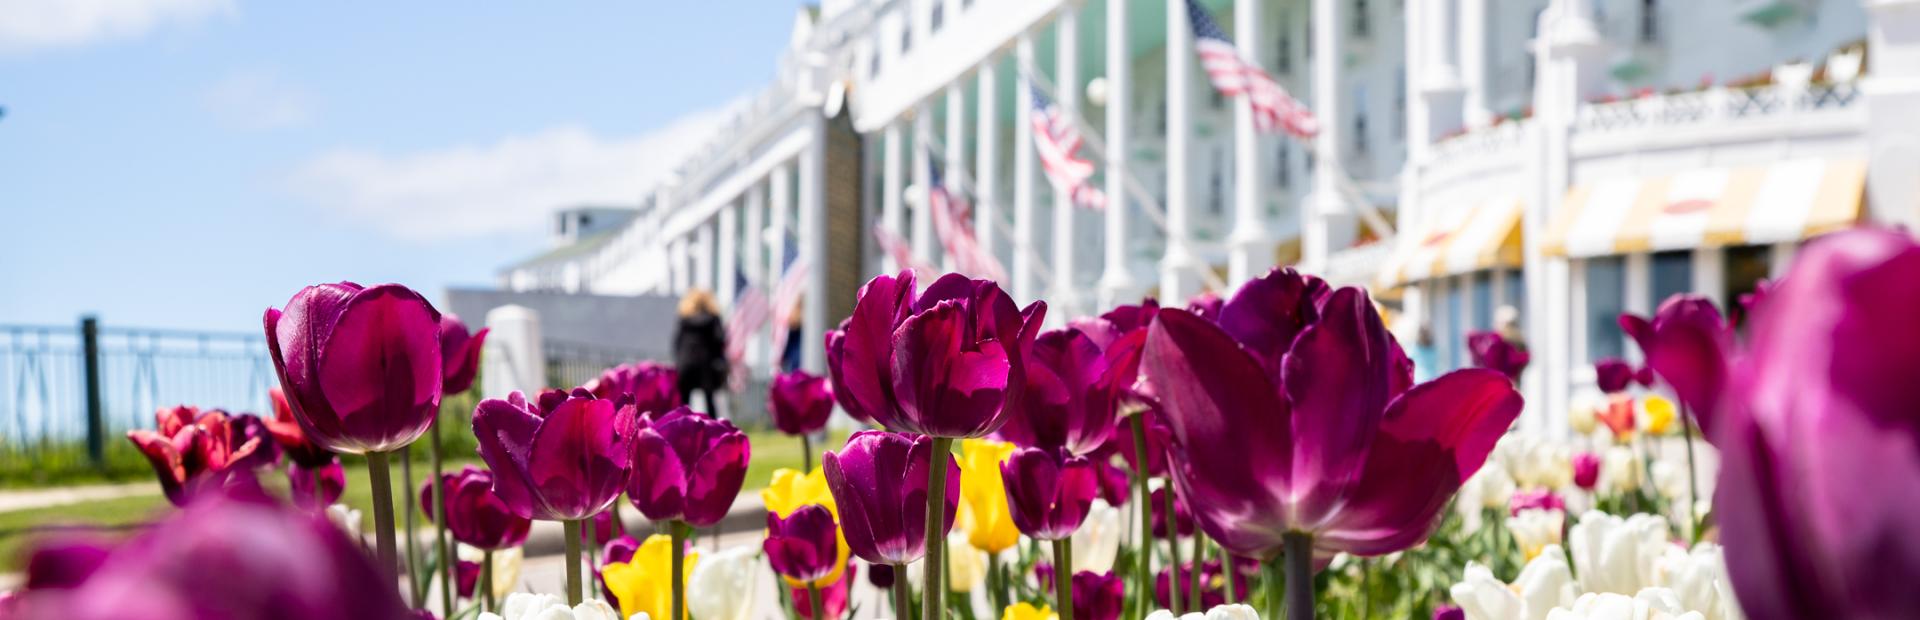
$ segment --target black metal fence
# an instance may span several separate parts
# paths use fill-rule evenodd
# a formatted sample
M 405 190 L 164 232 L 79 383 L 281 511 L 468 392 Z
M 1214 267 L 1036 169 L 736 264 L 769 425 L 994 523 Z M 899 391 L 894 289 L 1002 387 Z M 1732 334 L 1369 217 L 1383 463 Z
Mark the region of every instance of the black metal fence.
M 99 464 L 106 442 L 128 430 L 151 427 L 156 408 L 181 404 L 271 415 L 269 389 L 278 382 L 262 334 L 109 327 L 84 316 L 77 326 L 0 325 L 0 458 L 33 458 L 40 451 L 66 450 L 83 443 L 89 459 Z

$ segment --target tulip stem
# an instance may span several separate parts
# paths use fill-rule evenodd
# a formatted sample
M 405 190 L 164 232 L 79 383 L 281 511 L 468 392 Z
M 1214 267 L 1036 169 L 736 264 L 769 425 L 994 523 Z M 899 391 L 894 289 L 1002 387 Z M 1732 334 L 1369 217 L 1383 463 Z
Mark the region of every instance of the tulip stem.
M 580 529 L 580 522 L 576 520 L 562 520 L 565 550 L 566 573 L 565 595 L 570 606 L 578 605 L 583 601 Z
M 413 494 L 414 484 L 411 463 L 411 445 L 399 449 L 403 481 L 402 494 L 404 511 L 402 515 L 405 551 L 406 580 L 409 586 L 410 601 L 415 608 L 423 608 L 426 588 L 420 581 L 416 573 L 419 567 L 418 558 L 418 542 L 415 536 L 416 518 L 417 510 Z
M 1146 610 L 1152 601 L 1153 578 L 1151 564 L 1153 536 L 1151 529 L 1152 504 L 1146 481 L 1147 473 L 1148 454 L 1144 419 L 1145 411 L 1129 417 L 1136 457 L 1133 474 L 1140 521 L 1138 531 L 1142 538 L 1138 546 L 1139 556 L 1138 582 L 1135 589 L 1139 602 L 1136 610 Z
M 491 611 L 495 608 L 494 603 L 494 583 L 493 550 L 486 550 L 483 552 L 481 581 L 476 587 L 476 595 L 480 600 L 482 611 Z
M 1314 617 L 1314 592 L 1312 558 L 1312 539 L 1310 533 L 1290 532 L 1283 535 L 1284 553 L 1286 620 L 1309 620 Z
M 986 555 L 988 559 L 987 578 L 987 585 L 991 608 L 1003 611 L 1008 604 L 1004 587 L 1005 580 L 1001 573 L 1001 568 L 999 554 L 990 552 Z
M 311 501 L 316 511 L 321 514 L 325 514 L 328 507 L 325 503 L 326 493 L 322 487 L 322 478 L 321 471 L 325 466 L 313 468 L 307 470 L 312 486 Z
M 1170 611 L 1177 616 L 1182 615 L 1184 611 L 1182 586 L 1185 582 L 1181 578 L 1181 555 L 1179 545 L 1179 536 L 1177 520 L 1176 499 L 1170 483 L 1167 479 L 1163 479 L 1163 486 L 1166 515 L 1164 519 L 1169 540 L 1171 563 L 1169 582 Z
M 1692 418 L 1689 408 L 1683 404 L 1680 407 L 1682 428 L 1687 460 L 1689 489 L 1689 500 L 1687 513 L 1689 521 L 1689 534 L 1692 542 L 1696 543 L 1700 541 L 1703 528 L 1697 514 L 1698 498 L 1698 490 L 1692 428 Z
M 1236 593 L 1237 569 L 1232 554 L 1222 546 L 1221 551 L 1221 561 L 1225 582 L 1225 595 L 1224 599 L 1226 604 L 1234 604 L 1238 602 Z
M 807 591 L 809 598 L 810 614 L 809 618 L 813 620 L 825 620 L 823 602 L 821 592 L 817 584 L 809 582 L 807 586 Z
M 395 541 L 393 502 L 388 455 L 382 452 L 370 452 L 366 454 L 369 465 L 369 478 L 372 493 L 378 563 L 390 577 L 398 577 L 397 555 Z
M 933 437 L 925 520 L 925 540 L 926 554 L 923 573 L 925 608 L 922 616 L 924 620 L 938 620 L 943 617 L 944 601 L 935 599 L 943 591 L 942 570 L 945 561 L 942 555 L 942 544 L 945 539 L 943 531 L 947 476 L 947 460 L 951 452 L 952 438 L 944 437 Z
M 810 473 L 813 469 L 813 463 L 811 443 L 811 438 L 809 434 L 804 432 L 799 435 L 802 445 L 803 467 L 803 473 Z
M 1056 610 L 1061 620 L 1074 620 L 1072 585 L 1072 557 L 1071 538 L 1064 538 L 1053 541 L 1056 563 L 1055 571 L 1056 597 Z
M 908 575 L 908 566 L 904 563 L 895 563 L 894 568 L 894 578 L 892 586 L 893 595 L 894 617 L 899 618 L 910 618 L 912 609 L 911 590 Z
M 671 615 L 671 620 L 685 620 L 685 576 L 684 572 L 686 531 L 690 528 L 677 520 L 669 523 L 671 544 Z M 819 598 L 817 593 L 810 591 L 817 606 Z M 819 620 L 818 611 L 814 619 Z
M 1203 533 L 1196 530 L 1193 539 L 1195 543 L 1195 556 L 1192 562 L 1192 567 L 1189 571 L 1190 587 L 1188 599 L 1196 611 L 1203 611 L 1204 606 L 1201 596 L 1203 573 L 1207 552 L 1207 540 Z
M 442 447 L 439 425 L 437 419 L 429 429 L 433 485 L 433 506 L 429 507 L 437 530 L 435 540 L 440 558 L 443 588 L 442 599 L 442 614 L 453 615 L 457 581 L 456 564 L 448 537 L 446 522 L 447 513 L 443 470 Z

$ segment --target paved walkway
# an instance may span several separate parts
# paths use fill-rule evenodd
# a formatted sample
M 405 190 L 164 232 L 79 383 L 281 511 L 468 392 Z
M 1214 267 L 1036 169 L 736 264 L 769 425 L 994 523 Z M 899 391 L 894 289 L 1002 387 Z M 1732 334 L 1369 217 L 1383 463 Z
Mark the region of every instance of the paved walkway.
M 117 499 L 126 497 L 159 494 L 159 487 L 151 481 L 129 483 L 93 485 L 39 489 L 0 490 L 0 513 L 51 507 L 84 502 Z

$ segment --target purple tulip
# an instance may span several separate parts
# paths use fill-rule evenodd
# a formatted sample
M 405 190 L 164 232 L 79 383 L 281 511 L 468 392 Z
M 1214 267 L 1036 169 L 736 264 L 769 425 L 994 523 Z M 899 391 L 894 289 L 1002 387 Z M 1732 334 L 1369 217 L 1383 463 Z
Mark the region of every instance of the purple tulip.
M 1226 604 L 1225 570 L 1222 563 L 1217 560 L 1208 560 L 1196 568 L 1192 562 L 1182 563 L 1180 570 L 1181 584 L 1192 584 L 1197 569 L 1201 587 L 1198 605 L 1188 597 L 1189 589 L 1185 587 L 1180 591 L 1187 608 L 1203 610 Z M 1233 567 L 1235 571 L 1234 592 L 1236 601 L 1247 601 L 1254 589 L 1259 573 L 1259 563 L 1241 558 L 1234 558 Z M 1156 572 L 1153 596 L 1161 608 L 1170 607 L 1171 570 L 1164 568 Z M 1076 581 L 1076 590 L 1080 587 Z
M 1218 321 L 1225 302 L 1218 294 L 1212 291 L 1205 291 L 1193 297 L 1186 307 L 1187 311 L 1199 317 L 1212 321 Z
M 797 371 L 789 373 L 781 373 L 774 378 L 769 388 L 768 407 L 775 426 L 782 432 L 789 435 L 801 435 L 813 433 L 825 428 L 833 409 L 834 401 L 825 377 L 816 376 L 804 371 Z
M 762 546 L 774 572 L 786 578 L 801 583 L 815 583 L 833 573 L 838 559 L 837 530 L 833 514 L 822 505 L 807 505 L 795 509 L 785 519 L 768 512 L 766 519 L 768 534 Z
M 619 563 L 629 563 L 641 545 L 640 541 L 628 535 L 622 534 L 611 539 L 605 543 L 602 549 L 599 566 L 593 567 L 594 575 L 594 581 L 598 583 L 606 600 L 617 601 L 617 597 L 606 582 L 603 575 L 604 568 L 609 565 Z
M 677 385 L 678 373 L 673 367 L 650 361 L 644 361 L 633 364 L 624 364 L 607 369 L 602 375 L 584 386 L 598 398 L 616 400 L 623 395 L 631 395 L 638 415 L 655 415 L 664 413 L 682 405 Z
M 1564 499 L 1550 489 L 1517 490 L 1509 497 L 1509 514 L 1516 516 L 1524 510 L 1554 510 L 1565 512 L 1566 508 Z
M 1059 540 L 1069 537 L 1085 520 L 1093 499 L 1099 494 L 1097 473 L 1092 462 L 1083 457 L 1072 455 L 1062 450 L 1021 448 L 1000 466 L 1007 494 L 1010 517 L 1021 532 L 1039 540 Z
M 32 554 L 27 558 L 24 583 L 20 585 L 24 590 L 68 589 L 80 586 L 104 564 L 113 547 L 113 539 L 94 534 L 76 533 L 56 534 L 35 543 Z
M 1703 430 L 1708 430 L 1718 408 L 1720 397 L 1726 386 L 1729 362 L 1735 348 L 1733 329 L 1709 300 L 1697 295 L 1677 295 L 1663 302 L 1651 321 L 1631 314 L 1620 314 L 1619 324 L 1636 342 L 1644 354 L 1648 367 L 1670 386 L 1680 401 L 1699 422 Z
M 1167 525 L 1166 496 L 1170 489 L 1163 487 L 1152 491 L 1151 496 L 1153 511 L 1150 531 L 1156 539 L 1164 539 L 1176 534 L 1180 537 L 1191 537 L 1195 527 L 1191 512 L 1183 498 L 1176 493 L 1173 512 L 1174 524 L 1173 532 L 1169 532 Z
M 1721 526 L 1728 572 L 1743 609 L 1753 619 L 1830 617 L 1867 618 L 1920 617 L 1920 533 L 1912 526 L 1920 508 L 1920 416 L 1914 416 L 1914 372 L 1920 360 L 1920 247 L 1903 231 L 1865 229 L 1830 235 L 1806 244 L 1788 274 L 1752 318 L 1747 354 L 1734 366 L 1715 436 L 1723 455 L 1714 512 Z
M 844 534 L 852 554 L 874 564 L 905 564 L 921 558 L 925 552 L 927 497 L 933 440 L 929 437 L 868 430 L 855 433 L 839 451 L 823 454 L 824 474 L 842 519 Z M 947 484 L 943 534 L 952 526 L 959 499 L 959 484 Z M 951 455 L 947 455 L 948 480 L 959 481 L 960 470 Z
M 1432 620 L 1466 620 L 1466 615 L 1463 608 L 1451 605 L 1442 605 L 1434 609 Z
M 492 472 L 469 465 L 459 471 L 442 474 L 442 483 L 446 490 L 448 501 L 445 508 L 447 515 L 447 528 L 454 540 L 484 550 L 500 550 L 519 546 L 525 542 L 532 522 L 527 518 L 516 515 L 493 490 L 495 483 Z M 420 506 L 436 506 L 433 498 L 434 484 L 431 478 L 422 484 L 420 491 Z M 429 521 L 434 516 L 429 512 Z
M 948 438 L 981 437 L 998 430 L 1005 420 L 1003 403 L 1018 401 L 1025 382 L 1024 364 L 1045 313 L 1045 302 L 1036 302 L 1022 312 L 995 283 L 948 273 L 917 295 L 914 275 L 909 271 L 896 276 L 878 276 L 861 288 L 852 316 L 844 323 L 841 337 L 830 337 L 828 354 L 836 388 L 846 388 L 841 400 L 853 403 L 848 409 L 865 413 L 889 430 Z
M 1517 382 L 1530 361 L 1530 353 L 1510 342 L 1498 332 L 1490 331 L 1474 331 L 1467 334 L 1467 343 L 1473 366 L 1498 371 Z
M 235 439 L 244 437 L 224 412 L 216 410 L 203 413 L 189 405 L 162 409 L 156 413 L 156 431 L 136 430 L 128 432 L 128 438 L 147 458 L 154 469 L 165 496 L 176 505 L 182 505 L 195 493 L 204 488 L 223 486 L 235 474 L 251 471 L 252 456 L 268 439 L 258 436 L 246 439 L 244 443 L 234 443 Z
M 1100 497 L 1111 506 L 1123 506 L 1130 501 L 1132 493 L 1131 479 L 1127 471 L 1112 463 L 1110 454 L 1092 458 L 1096 466 L 1100 490 Z
M 513 515 L 528 519 L 569 521 L 587 518 L 609 507 L 622 490 L 633 468 L 638 420 L 631 405 L 617 407 L 613 401 L 596 398 L 584 390 L 577 390 L 568 397 L 551 390 L 542 396 L 543 407 L 534 407 L 521 392 L 512 392 L 507 400 L 487 399 L 475 408 L 473 426 L 482 458 L 493 472 L 493 491 Z
M 241 499 L 209 494 L 111 549 L 68 545 L 41 549 L 28 565 L 97 566 L 91 570 L 70 572 L 58 586 L 31 586 L 20 594 L 10 617 L 15 620 L 117 620 L 127 618 L 158 620 L 327 620 L 341 618 L 397 620 L 409 617 L 390 576 L 385 576 L 359 547 L 323 518 L 263 499 Z
M 649 519 L 655 521 L 680 520 L 697 527 L 711 526 L 723 519 L 741 488 L 750 458 L 748 437 L 727 421 L 696 414 L 683 406 L 649 420 L 641 429 L 635 441 L 634 473 L 627 487 L 628 499 Z
M 1120 577 L 1111 572 L 1099 573 L 1088 571 L 1080 571 L 1073 576 L 1072 593 L 1073 617 L 1077 620 L 1116 620 L 1120 617 L 1124 604 L 1124 584 Z
M 896 577 L 893 565 L 885 563 L 868 563 L 868 582 L 877 589 L 884 591 L 892 587 Z
M 1602 459 L 1597 453 L 1583 451 L 1572 456 L 1571 461 L 1574 484 L 1584 490 L 1591 491 L 1596 487 L 1602 465 Z
M 295 463 L 288 467 L 289 495 L 295 505 L 308 510 L 318 511 L 338 502 L 344 491 L 346 484 L 345 469 L 337 459 L 318 468 L 308 468 Z
M 1113 433 L 1120 403 L 1137 376 L 1141 349 L 1145 339 L 1145 330 L 1121 333 L 1115 325 L 1103 319 L 1085 319 L 1073 321 L 1068 327 L 1043 333 L 1037 339 L 1025 364 L 1026 380 L 1021 397 L 1007 401 L 1007 423 L 999 430 L 1002 437 L 1019 446 L 1047 449 L 1064 448 L 1077 455 L 1089 455 L 1101 448 Z
M 443 394 L 450 395 L 463 393 L 470 389 L 478 371 L 481 352 L 489 329 L 483 328 L 476 332 L 469 333 L 468 328 L 456 314 L 441 315 L 438 334 L 442 354 Z
M 268 308 L 264 317 L 266 339 L 283 389 L 308 440 L 335 452 L 354 454 L 393 451 L 412 443 L 426 431 L 437 413 L 442 393 L 443 369 L 439 335 L 440 314 L 419 294 L 396 283 L 366 287 L 351 283 L 313 285 L 299 291 L 282 310 Z
M 1494 444 L 1520 412 L 1521 398 L 1505 375 L 1485 369 L 1463 369 L 1414 387 L 1411 363 L 1386 330 L 1364 290 L 1348 287 L 1327 292 L 1324 282 L 1282 268 L 1247 284 L 1221 308 L 1218 325 L 1182 310 L 1162 310 L 1149 333 L 1142 373 L 1161 402 L 1174 436 L 1168 469 L 1202 530 L 1235 554 L 1266 561 L 1278 555 L 1288 534 L 1306 534 L 1318 556 L 1341 552 L 1372 556 L 1404 549 L 1424 540 L 1459 484 L 1480 468 Z
M 227 429 L 229 433 L 228 444 L 235 446 L 243 446 L 257 439 L 257 448 L 249 455 L 235 462 L 233 466 L 244 469 L 254 469 L 277 466 L 280 460 L 281 449 L 264 420 L 254 413 L 241 413 L 231 416 Z
M 482 565 L 478 562 L 462 560 L 456 560 L 455 570 L 457 587 L 456 591 L 459 597 L 465 599 L 470 599 L 474 598 L 479 579 L 482 573 Z
M 1594 368 L 1597 386 L 1604 394 L 1617 394 L 1626 391 L 1634 379 L 1634 369 L 1626 362 L 1620 358 L 1607 357 L 1594 362 Z

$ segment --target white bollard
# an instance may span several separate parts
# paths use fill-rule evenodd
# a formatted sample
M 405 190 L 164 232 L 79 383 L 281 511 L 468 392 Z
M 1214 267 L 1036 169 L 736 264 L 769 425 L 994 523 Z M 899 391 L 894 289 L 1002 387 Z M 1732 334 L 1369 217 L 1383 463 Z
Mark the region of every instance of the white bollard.
M 538 313 L 532 309 L 516 305 L 505 305 L 489 311 L 486 316 L 486 324 L 490 331 L 484 348 L 482 374 L 483 380 L 482 391 L 484 398 L 504 398 L 513 391 L 521 391 L 532 396 L 545 386 L 545 373 L 546 363 Z

